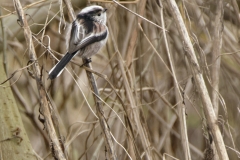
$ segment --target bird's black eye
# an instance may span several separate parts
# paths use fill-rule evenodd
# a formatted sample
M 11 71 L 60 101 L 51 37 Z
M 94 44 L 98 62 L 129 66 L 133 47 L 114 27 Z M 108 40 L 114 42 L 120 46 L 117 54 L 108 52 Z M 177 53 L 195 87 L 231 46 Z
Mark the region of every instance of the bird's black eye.
M 101 13 L 96 14 L 99 16 L 101 16 Z

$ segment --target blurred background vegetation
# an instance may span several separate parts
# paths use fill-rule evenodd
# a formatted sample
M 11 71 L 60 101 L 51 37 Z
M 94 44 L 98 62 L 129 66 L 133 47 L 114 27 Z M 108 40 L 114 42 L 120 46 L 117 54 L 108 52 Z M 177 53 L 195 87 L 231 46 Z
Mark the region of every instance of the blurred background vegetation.
M 208 148 L 209 140 L 206 121 L 202 108 L 201 100 L 192 78 L 191 72 L 186 62 L 184 47 L 166 2 L 162 1 L 163 7 L 159 5 L 160 0 L 135 0 L 121 1 L 124 6 L 162 27 L 161 9 L 163 9 L 163 18 L 167 32 L 167 41 L 163 37 L 163 30 L 146 21 L 141 19 L 110 1 L 93 0 L 87 1 L 73 0 L 72 4 L 76 14 L 87 5 L 96 4 L 106 7 L 108 11 L 108 25 L 110 33 L 107 45 L 96 55 L 92 59 L 92 69 L 104 76 L 96 76 L 101 98 L 104 102 L 104 113 L 111 131 L 118 143 L 113 142 L 118 159 L 130 159 L 123 147 L 131 154 L 131 147 L 128 143 L 130 137 L 127 133 L 127 120 L 132 121 L 133 117 L 126 117 L 122 102 L 127 106 L 131 104 L 124 84 L 129 83 L 136 106 L 140 111 L 140 117 L 149 139 L 154 159 L 184 159 L 183 148 L 181 143 L 180 126 L 177 107 L 182 102 L 186 109 L 186 122 L 192 160 L 204 159 L 204 151 Z M 98 122 L 94 114 L 95 110 L 95 104 L 84 69 L 74 63 L 82 64 L 82 60 L 78 57 L 74 58 L 73 63 L 69 64 L 63 74 L 51 83 L 47 78 L 48 72 L 56 62 L 54 55 L 59 59 L 66 53 L 66 38 L 71 23 L 68 18 L 68 14 L 65 4 L 60 0 L 42 0 L 38 1 L 28 0 L 21 0 L 32 33 L 39 64 L 42 69 L 43 83 L 51 98 L 52 102 L 57 109 L 61 123 L 61 131 L 65 137 L 65 141 L 68 147 L 68 154 L 70 159 L 102 159 L 106 158 L 103 136 Z M 239 159 L 240 139 L 240 98 L 240 58 L 239 31 L 240 21 L 239 6 L 240 0 L 228 0 L 224 1 L 223 31 L 221 52 L 217 58 L 213 59 L 212 51 L 214 26 L 213 17 L 216 5 L 214 0 L 187 0 L 177 2 L 187 28 L 207 86 L 210 93 L 212 92 L 212 72 L 211 67 L 220 57 L 221 63 L 219 70 L 219 99 L 218 122 L 227 150 L 230 160 Z M 34 80 L 30 75 L 31 67 L 26 67 L 29 61 L 28 50 L 22 29 L 19 24 L 12 1 L 0 0 L 1 17 L 0 49 L 7 77 L 11 77 L 10 83 L 25 129 L 34 151 L 42 158 L 51 159 L 47 136 L 41 123 L 38 119 L 40 107 L 38 89 Z M 184 101 L 180 101 L 169 66 L 169 60 L 165 46 L 166 42 L 168 43 L 174 68 Z M 146 160 L 145 151 L 139 133 L 133 124 L 134 142 L 139 156 Z M 127 82 L 126 82 L 121 70 L 120 63 L 124 65 Z M 4 83 L 0 87 L 10 86 Z M 121 99 L 117 96 L 116 91 Z

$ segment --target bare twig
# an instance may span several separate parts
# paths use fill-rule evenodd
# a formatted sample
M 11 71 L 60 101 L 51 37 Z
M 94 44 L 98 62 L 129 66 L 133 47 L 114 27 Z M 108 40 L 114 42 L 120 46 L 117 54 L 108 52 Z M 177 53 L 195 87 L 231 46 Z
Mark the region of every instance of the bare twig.
M 39 0 L 39 1 L 32 3 L 24 7 L 23 6 L 23 10 L 30 8 L 36 5 L 40 4 L 44 2 L 48 2 L 48 0 Z M 5 15 L 1 15 L 0 18 L 3 18 L 11 15 L 17 12 L 15 11 L 12 12 Z M 54 1 L 57 2 L 57 0 Z
M 164 29 L 162 27 L 151 21 L 150 21 L 142 16 L 130 10 L 124 6 L 120 4 L 120 3 L 115 0 L 112 1 L 117 4 L 123 8 L 137 16 L 146 21 L 161 29 Z
M 218 55 L 221 55 L 222 42 L 223 26 L 223 11 L 224 13 L 223 6 L 223 0 L 220 0 L 213 3 L 217 3 L 216 6 L 216 11 L 212 11 L 215 13 L 216 13 L 214 21 L 214 24 L 211 26 L 214 26 L 214 28 L 212 28 L 213 34 L 212 38 L 213 37 L 212 56 L 211 77 L 212 85 L 213 88 L 211 93 L 212 97 L 212 102 L 216 116 L 218 116 L 219 104 L 219 84 L 220 68 L 221 56 Z
M 75 16 L 74 12 L 71 2 L 68 0 L 64 0 L 65 5 L 66 4 L 68 11 L 68 15 L 70 19 L 71 22 L 73 22 L 76 17 L 76 14 Z
M 186 55 L 188 59 L 195 82 L 202 100 L 203 108 L 204 112 L 206 116 L 207 122 L 210 128 L 210 130 L 213 135 L 213 139 L 216 146 L 218 155 L 220 160 L 229 160 L 226 150 L 223 139 L 220 132 L 219 128 L 217 124 L 217 118 L 215 113 L 205 84 L 196 56 L 191 42 L 186 28 L 176 3 L 174 0 L 169 0 L 167 2 L 172 14 L 176 24 L 181 38 L 184 44 Z
M 178 104 L 178 111 L 180 123 L 181 137 L 182 146 L 186 160 L 191 160 L 188 137 L 186 119 L 186 110 L 183 98 L 177 79 L 175 71 L 175 68 L 173 63 L 172 58 L 170 51 L 166 34 L 166 33 L 164 30 L 163 34 L 165 45 L 167 52 L 168 58 L 170 65 L 174 82 L 175 89 L 176 93 L 176 98 L 177 102 L 179 101 L 183 102 Z M 163 29 L 165 30 L 165 26 L 165 22 L 163 18 L 163 9 L 164 8 L 160 7 L 161 21 Z M 161 4 L 161 1 L 159 3 Z
M 104 134 L 105 143 L 107 148 L 107 150 L 110 160 L 115 160 L 117 159 L 113 144 L 112 137 L 110 131 L 110 129 L 105 118 L 104 113 L 102 107 L 102 103 L 101 99 L 97 98 L 99 97 L 99 94 L 95 78 L 92 73 L 86 70 L 86 73 L 88 77 L 91 88 L 94 93 L 93 95 L 95 100 L 96 105 L 97 115 L 99 119 L 100 125 Z M 84 66 L 85 66 L 91 69 L 90 64 L 85 62 L 87 61 L 84 58 L 83 60 Z
M 222 44 L 223 24 L 223 11 L 224 13 L 223 6 L 223 0 L 219 0 L 212 3 L 216 3 L 216 5 L 212 5 L 217 9 L 211 11 L 215 14 L 214 15 L 212 22 L 212 41 L 212 58 L 211 63 L 212 61 L 211 72 L 211 81 L 212 89 L 211 93 L 212 103 L 215 113 L 216 117 L 218 117 L 219 107 L 219 98 L 220 100 L 219 93 L 219 81 L 220 71 L 221 55 L 219 58 L 219 56 L 221 53 Z M 214 159 L 217 160 L 219 159 L 218 154 L 214 154 Z M 212 146 L 213 144 L 212 150 L 213 148 L 214 153 L 216 153 L 216 148 L 213 142 Z
M 146 156 L 148 160 L 152 160 L 153 158 L 152 150 L 151 145 L 147 131 L 147 127 L 146 129 L 144 125 L 144 120 L 140 118 L 142 116 L 139 114 L 142 114 L 141 108 L 138 108 L 135 101 L 134 96 L 131 90 L 129 82 L 127 78 L 127 75 L 123 64 L 123 60 L 116 44 L 115 40 L 112 35 L 111 38 L 113 42 L 113 45 L 115 50 L 118 54 L 118 63 L 123 79 L 123 84 L 126 91 L 127 99 L 129 101 L 130 105 L 126 107 L 128 108 L 126 113 L 128 117 L 133 117 L 133 121 L 135 121 L 130 123 L 136 123 L 134 124 L 131 125 L 133 126 L 136 124 L 136 130 L 139 134 L 141 139 L 141 142 L 145 152 Z M 109 28 L 111 34 L 111 25 Z
M 127 63 L 126 61 L 127 64 L 125 65 L 129 66 L 130 66 L 130 65 L 132 62 L 134 55 L 135 52 L 134 51 L 136 46 L 135 46 L 137 39 L 138 35 L 139 37 L 137 27 L 134 27 L 132 32 L 130 38 L 127 51 L 126 59 Z M 138 6 L 139 12 L 139 13 L 141 16 L 144 15 L 144 8 L 146 4 L 146 0 L 141 0 L 141 4 L 140 2 Z M 137 23 L 139 23 L 140 24 L 142 20 L 142 19 L 139 18 Z
M 62 160 L 66 159 L 57 136 L 56 133 L 53 123 L 51 115 L 50 107 L 48 103 L 47 96 L 41 78 L 41 73 L 34 47 L 32 39 L 32 34 L 27 22 L 22 6 L 19 0 L 14 0 L 14 5 L 19 18 L 18 20 L 23 28 L 24 34 L 27 44 L 28 47 L 30 60 L 34 62 L 33 66 L 35 78 L 37 85 L 39 93 L 40 99 L 40 108 L 41 112 L 44 117 L 44 124 L 48 134 L 50 140 L 49 144 L 50 144 L 53 156 L 57 159 Z

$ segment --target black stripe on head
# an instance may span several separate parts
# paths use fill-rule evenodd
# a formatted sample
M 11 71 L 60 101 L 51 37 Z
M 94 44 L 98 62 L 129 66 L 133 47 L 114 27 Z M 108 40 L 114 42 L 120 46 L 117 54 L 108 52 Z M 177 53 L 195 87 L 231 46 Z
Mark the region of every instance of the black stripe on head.
M 96 9 L 96 7 L 93 11 L 89 11 L 88 14 L 91 15 L 95 15 L 103 10 L 101 9 Z
M 84 20 L 93 21 L 93 19 L 91 15 L 84 13 L 85 14 L 79 13 L 77 16 L 77 17 L 78 20 L 83 19 Z
M 102 9 L 98 8 L 95 8 L 87 12 L 81 13 L 81 12 L 77 15 L 77 19 L 83 19 L 92 20 L 92 21 L 95 19 L 91 18 L 96 15 L 100 12 L 102 12 Z

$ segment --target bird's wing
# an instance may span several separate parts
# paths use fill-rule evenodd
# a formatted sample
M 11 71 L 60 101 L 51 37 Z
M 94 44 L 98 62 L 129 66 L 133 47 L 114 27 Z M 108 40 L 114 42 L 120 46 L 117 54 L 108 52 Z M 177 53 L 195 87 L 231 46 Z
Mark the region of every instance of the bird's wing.
M 80 42 L 81 42 L 84 36 L 84 33 L 83 26 L 78 24 L 79 23 L 75 20 L 72 24 L 71 32 L 70 34 L 69 45 L 68 49 L 70 54 L 75 52 L 77 48 L 77 46 L 79 43 Z
M 76 48 L 77 49 L 72 52 L 75 52 L 76 51 L 84 48 L 91 44 L 94 44 L 92 43 L 98 42 L 104 39 L 108 36 L 108 30 L 106 26 L 102 27 L 101 26 L 101 31 L 100 33 L 96 32 L 98 33 L 93 33 L 83 39 L 82 40 L 80 43 L 79 42 Z

